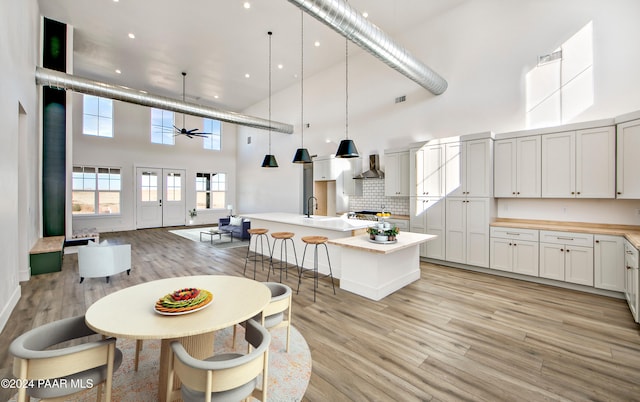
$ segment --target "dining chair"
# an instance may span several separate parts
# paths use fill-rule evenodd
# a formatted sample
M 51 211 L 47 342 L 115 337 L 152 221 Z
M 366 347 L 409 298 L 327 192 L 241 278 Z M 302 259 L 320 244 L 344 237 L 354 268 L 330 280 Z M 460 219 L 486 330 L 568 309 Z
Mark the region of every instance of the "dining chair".
M 292 289 L 288 286 L 284 284 L 275 282 L 264 282 L 271 292 L 272 297 L 270 302 L 265 308 L 262 313 L 255 316 L 252 319 L 259 323 L 270 331 L 277 328 L 283 327 L 287 327 L 286 346 L 286 352 L 289 353 L 291 325 Z M 232 342 L 235 348 L 235 343 L 237 327 L 234 326 Z M 239 325 L 245 326 L 243 322 Z
M 268 331 L 255 321 L 249 320 L 246 325 L 245 338 L 253 348 L 249 353 L 245 354 L 231 352 L 218 354 L 204 360 L 200 360 L 191 356 L 179 341 L 170 342 L 172 355 L 169 361 L 169 371 L 167 389 L 167 400 L 171 400 L 173 392 L 173 384 L 174 374 L 181 382 L 181 396 L 184 402 L 204 401 L 208 402 L 220 400 L 227 401 L 238 401 L 243 400 L 251 396 L 261 401 L 267 401 L 268 367 L 268 353 L 271 337 Z M 258 377 L 262 373 L 262 380 L 259 388 Z
M 60 400 L 65 399 L 69 395 L 84 391 L 97 385 L 97 400 L 101 401 L 103 389 L 106 402 L 111 400 L 112 381 L 113 373 L 122 363 L 122 352 L 115 347 L 117 339 L 111 338 L 94 340 L 82 339 L 97 334 L 86 325 L 84 315 L 59 320 L 37 327 L 19 336 L 10 344 L 9 352 L 14 358 L 14 376 L 23 383 L 33 379 L 33 387 L 19 387 L 17 401 L 24 402 L 33 397 L 43 401 L 55 399 Z M 84 341 L 80 343 L 74 341 L 73 345 L 55 349 L 49 348 L 62 343 L 79 339 Z M 46 384 L 64 384 L 64 386 L 51 386 Z

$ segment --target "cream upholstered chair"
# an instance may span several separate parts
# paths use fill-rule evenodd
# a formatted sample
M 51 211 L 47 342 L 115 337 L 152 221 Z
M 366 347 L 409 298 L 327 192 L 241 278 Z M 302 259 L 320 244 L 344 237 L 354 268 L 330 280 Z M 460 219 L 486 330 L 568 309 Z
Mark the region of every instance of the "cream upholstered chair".
M 172 341 L 171 346 L 172 355 L 169 361 L 169 380 L 167 386 L 167 401 L 172 399 L 174 373 L 181 380 L 181 396 L 184 402 L 203 401 L 240 401 L 252 396 L 262 401 L 267 401 L 268 367 L 268 353 L 271 337 L 268 331 L 255 321 L 249 320 L 246 326 L 245 338 L 253 348 L 248 354 L 230 353 L 222 353 L 203 360 L 196 359 L 187 352 L 179 341 Z M 262 372 L 262 383 L 258 388 L 258 377 Z
M 57 387 L 45 386 L 37 387 L 38 382 L 33 383 L 37 386 L 31 388 L 20 387 L 17 402 L 23 402 L 33 397 L 44 400 L 66 400 L 69 395 L 83 391 L 98 385 L 97 400 L 101 401 L 103 384 L 106 402 L 111 400 L 112 378 L 113 373 L 122 363 L 122 352 L 115 347 L 116 339 L 112 338 L 89 341 L 72 346 L 55 349 L 48 348 L 65 342 L 97 334 L 86 326 L 84 315 L 52 322 L 33 329 L 17 337 L 10 345 L 9 352 L 14 358 L 14 376 L 21 380 L 52 380 L 49 382 L 66 385 Z
M 289 286 L 275 282 L 263 282 L 270 289 L 272 297 L 270 302 L 265 308 L 262 313 L 253 317 L 253 320 L 261 323 L 266 329 L 271 330 L 282 327 L 287 327 L 286 348 L 286 352 L 289 353 L 290 340 L 291 320 L 292 290 Z M 237 327 L 234 326 L 233 337 L 233 345 L 235 345 L 236 331 Z
M 104 241 L 100 244 L 96 244 L 90 241 L 87 246 L 78 247 L 78 262 L 80 281 L 81 284 L 85 278 L 106 277 L 106 281 L 109 282 L 109 276 L 126 271 L 129 275 L 131 268 L 131 244 L 126 244 L 112 245 Z

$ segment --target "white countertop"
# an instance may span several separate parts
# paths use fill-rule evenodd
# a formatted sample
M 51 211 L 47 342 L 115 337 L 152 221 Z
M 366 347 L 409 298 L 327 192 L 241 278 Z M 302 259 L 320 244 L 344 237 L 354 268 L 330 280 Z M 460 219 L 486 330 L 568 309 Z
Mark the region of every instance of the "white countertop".
M 353 249 L 357 249 L 367 252 L 383 254 L 388 254 L 408 247 L 415 246 L 419 244 L 430 240 L 438 236 L 432 235 L 409 232 L 401 232 L 396 236 L 397 243 L 387 244 L 376 243 L 369 240 L 369 235 L 364 235 L 335 239 L 330 239 L 328 243 Z
M 305 216 L 307 215 L 288 213 L 273 212 L 267 213 L 242 214 L 241 216 L 248 219 L 262 220 L 315 228 L 343 232 L 367 228 L 376 222 L 371 221 L 352 219 L 347 219 L 345 216 L 341 217 L 332 217 L 312 215 L 310 219 Z

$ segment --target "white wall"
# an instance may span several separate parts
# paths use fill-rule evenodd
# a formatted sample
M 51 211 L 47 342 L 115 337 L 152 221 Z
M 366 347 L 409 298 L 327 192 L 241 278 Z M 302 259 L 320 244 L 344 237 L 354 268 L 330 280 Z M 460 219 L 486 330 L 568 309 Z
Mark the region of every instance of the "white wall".
M 150 108 L 118 101 L 114 101 L 114 138 L 106 138 L 82 135 L 82 112 L 83 94 L 73 94 L 73 164 L 78 165 L 113 167 L 121 168 L 122 179 L 121 204 L 121 215 L 92 217 L 73 216 L 73 229 L 96 227 L 99 232 L 130 230 L 136 229 L 135 213 L 136 209 L 135 190 L 136 179 L 135 175 L 136 167 L 168 168 L 186 170 L 186 197 L 185 220 L 187 220 L 187 211 L 195 207 L 195 173 L 200 172 L 211 172 L 226 173 L 228 187 L 226 205 L 230 204 L 235 205 L 236 157 L 236 126 L 232 124 L 222 124 L 222 151 L 203 150 L 201 138 L 175 137 L 175 146 L 154 144 L 150 143 Z M 217 223 L 218 218 L 228 215 L 228 209 L 224 209 L 199 212 L 196 220 L 197 224 Z M 203 119 L 186 115 L 185 124 L 188 128 L 202 128 Z M 176 125 L 182 126 L 182 114 L 176 114 Z
M 561 2 L 548 0 L 473 0 L 415 27 L 408 27 L 406 32 L 394 38 L 448 81 L 449 87 L 443 95 L 435 96 L 370 55 L 351 44 L 349 63 L 349 137 L 355 141 L 362 156 L 379 152 L 384 171 L 383 149 L 404 147 L 410 143 L 436 138 L 488 131 L 499 133 L 526 129 L 526 110 L 525 75 L 536 65 L 538 56 L 550 53 L 589 22 L 593 21 L 594 49 L 594 104 L 571 122 L 609 118 L 640 109 L 640 49 L 631 38 L 640 38 L 640 25 L 636 22 L 640 11 L 640 3 L 633 0 L 616 0 L 605 2 L 594 0 L 566 0 Z M 272 134 L 272 148 L 281 168 L 268 170 L 259 167 L 268 146 L 265 131 L 246 128 L 238 129 L 238 196 L 242 212 L 274 211 L 301 212 L 301 168 L 289 162 L 300 143 L 300 87 L 293 87 L 272 96 L 272 119 L 294 123 L 295 135 Z M 345 67 L 343 63 L 312 77 L 305 77 L 305 122 L 311 125 L 305 129 L 305 144 L 312 154 L 322 155 L 335 152 L 338 143 L 345 135 Z M 250 107 L 246 112 L 258 116 L 267 116 L 267 101 Z M 406 102 L 394 105 L 394 98 L 406 94 Z M 617 218 L 617 214 L 604 211 L 605 217 Z M 253 143 L 246 144 L 250 135 Z
M 28 274 L 28 252 L 39 236 L 40 217 L 38 167 L 39 142 L 38 129 L 36 123 L 39 112 L 34 74 L 39 44 L 39 12 L 36 0 L 13 1 L 9 0 L 0 0 L 0 25 L 2 29 L 0 40 L 0 85 L 2 91 L 0 98 L 0 119 L 4 128 L 0 131 L 0 181 L 3 187 L 3 195 L 0 199 L 0 253 L 2 260 L 0 267 L 0 292 L 3 296 L 3 302 L 0 306 L 0 331 L 4 326 L 20 296 L 19 278 Z

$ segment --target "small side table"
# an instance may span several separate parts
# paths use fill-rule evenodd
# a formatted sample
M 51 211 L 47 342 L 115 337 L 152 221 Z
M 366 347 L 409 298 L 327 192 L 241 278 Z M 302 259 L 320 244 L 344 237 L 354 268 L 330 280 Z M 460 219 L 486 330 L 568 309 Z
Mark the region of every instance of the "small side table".
M 210 238 L 210 242 L 212 246 L 213 244 L 213 237 L 214 235 L 218 235 L 219 236 L 219 240 L 221 240 L 222 232 L 221 232 L 216 228 L 212 229 L 208 230 L 210 231 L 201 231 L 200 234 L 200 241 L 203 241 L 203 235 L 208 235 Z

